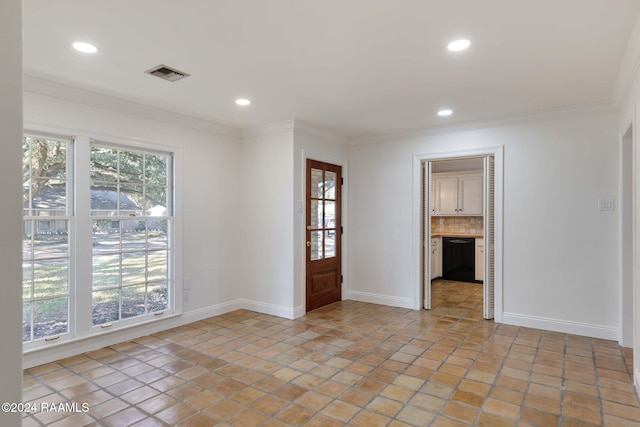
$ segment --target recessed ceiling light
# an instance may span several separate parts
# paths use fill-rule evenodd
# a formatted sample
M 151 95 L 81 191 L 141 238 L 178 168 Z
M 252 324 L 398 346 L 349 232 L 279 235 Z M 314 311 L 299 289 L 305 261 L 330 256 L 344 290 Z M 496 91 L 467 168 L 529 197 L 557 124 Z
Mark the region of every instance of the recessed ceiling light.
M 72 45 L 75 49 L 81 52 L 86 53 L 96 53 L 98 49 L 97 48 L 97 47 L 89 43 L 83 42 L 74 42 Z
M 248 99 L 242 98 L 238 98 L 240 99 L 236 99 L 235 103 L 238 105 L 243 106 L 247 106 L 251 104 L 251 101 Z
M 448 44 L 448 49 L 451 51 L 459 51 L 467 49 L 470 45 L 471 44 L 469 40 L 463 39 L 459 39 L 461 40 L 455 40 Z
M 438 116 L 444 117 L 452 115 L 453 111 L 450 109 L 442 109 L 437 112 Z

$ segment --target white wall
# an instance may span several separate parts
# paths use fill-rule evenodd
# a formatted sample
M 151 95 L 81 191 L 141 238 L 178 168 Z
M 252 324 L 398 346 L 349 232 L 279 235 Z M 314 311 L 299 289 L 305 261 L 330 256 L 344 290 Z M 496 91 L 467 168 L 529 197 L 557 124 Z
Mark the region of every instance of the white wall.
M 60 87 L 55 88 L 56 97 L 30 91 L 28 87 L 24 93 L 25 121 L 27 129 L 49 129 L 78 136 L 87 136 L 110 142 L 143 142 L 175 148 L 182 165 L 178 165 L 178 195 L 176 213 L 182 212 L 183 239 L 177 243 L 182 244 L 183 265 L 181 274 L 177 277 L 178 299 L 183 295 L 180 291 L 183 277 L 191 278 L 191 299 L 183 303 L 183 315 L 178 319 L 162 321 L 124 333 L 113 334 L 108 338 L 38 352 L 25 356 L 25 365 L 32 365 L 105 345 L 111 341 L 118 342 L 190 321 L 194 321 L 240 307 L 247 290 L 238 278 L 239 265 L 238 212 L 240 208 L 240 142 L 237 137 L 225 136 L 136 115 L 118 112 L 60 98 Z M 69 90 L 69 99 L 78 94 Z M 96 103 L 106 101 L 96 96 Z
M 241 219 L 239 265 L 240 281 L 247 289 L 248 308 L 258 311 L 288 318 L 294 318 L 293 227 L 293 128 L 291 122 L 268 129 L 255 129 L 245 134 L 242 143 L 242 153 L 241 178 L 242 197 L 241 210 L 234 213 Z
M 618 197 L 618 177 L 617 113 L 608 111 L 575 113 L 512 124 L 488 126 L 475 129 L 455 129 L 427 134 L 389 137 L 375 141 L 363 141 L 349 150 L 350 174 L 349 227 L 350 231 L 349 272 L 350 291 L 369 293 L 369 299 L 396 301 L 395 305 L 410 303 L 419 295 L 411 252 L 413 233 L 419 233 L 412 223 L 413 192 L 412 156 L 504 146 L 504 322 L 617 339 L 619 330 L 618 216 L 614 213 L 597 211 L 597 199 Z
M 2 383 L 0 390 L 0 402 L 22 402 L 22 363 L 21 326 L 22 312 L 20 287 L 21 279 L 20 257 L 21 237 L 21 162 L 22 113 L 22 21 L 20 0 L 5 0 L 0 5 L 0 47 L 4 76 L 0 83 L 0 144 L 4 153 L 0 158 L 0 199 L 2 203 L 0 229 L 2 240 L 0 247 L 0 270 L 2 274 L 2 297 L 0 303 L 3 326 L 0 330 L 0 376 Z M 21 414 L 0 412 L 0 424 L 6 426 L 15 426 L 20 424 Z

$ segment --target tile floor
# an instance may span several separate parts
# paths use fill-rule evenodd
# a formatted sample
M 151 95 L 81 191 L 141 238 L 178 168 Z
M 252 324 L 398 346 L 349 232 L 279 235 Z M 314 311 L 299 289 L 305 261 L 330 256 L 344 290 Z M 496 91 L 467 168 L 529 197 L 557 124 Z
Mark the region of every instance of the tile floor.
M 640 407 L 631 382 L 632 353 L 614 342 L 498 324 L 481 319 L 481 286 L 436 280 L 433 287 L 433 310 L 415 311 L 352 301 L 343 301 L 315 311 L 296 321 L 241 310 L 24 371 L 24 402 L 72 402 L 89 404 L 89 412 L 67 413 L 46 412 L 24 415 L 23 426 L 214 426 L 412 426 L 640 426 Z

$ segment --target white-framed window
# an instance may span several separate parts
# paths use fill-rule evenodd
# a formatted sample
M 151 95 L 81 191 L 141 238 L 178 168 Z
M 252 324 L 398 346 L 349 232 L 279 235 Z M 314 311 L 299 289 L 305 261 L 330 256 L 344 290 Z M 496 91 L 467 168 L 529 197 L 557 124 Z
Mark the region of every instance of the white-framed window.
M 23 259 L 23 340 L 25 350 L 39 348 L 51 342 L 86 337 L 116 325 L 124 327 L 158 318 L 175 310 L 174 178 L 174 157 L 172 152 L 157 150 L 135 144 L 114 144 L 93 141 L 88 138 L 70 139 L 28 135 L 23 138 L 23 186 L 24 202 Z
M 23 268 L 23 342 L 30 342 L 59 336 L 70 333 L 71 313 L 70 307 L 73 303 L 73 287 L 71 281 L 72 261 L 70 257 L 70 234 L 73 218 L 71 210 L 72 203 L 70 175 L 72 171 L 71 163 L 72 141 L 60 138 L 25 136 L 23 140 L 23 248 L 22 252 Z

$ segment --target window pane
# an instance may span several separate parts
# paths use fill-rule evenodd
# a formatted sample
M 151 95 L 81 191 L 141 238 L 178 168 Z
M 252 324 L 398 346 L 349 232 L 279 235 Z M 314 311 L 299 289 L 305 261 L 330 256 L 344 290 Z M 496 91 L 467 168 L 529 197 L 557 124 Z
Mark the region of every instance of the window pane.
M 324 199 L 331 199 L 335 200 L 336 196 L 337 175 L 335 172 L 327 171 L 325 172 L 324 189 Z
M 148 253 L 148 282 L 157 281 L 166 281 L 168 277 L 167 275 L 168 271 L 168 255 L 167 251 L 154 251 Z
M 136 253 L 122 253 L 122 286 L 128 285 L 141 284 L 145 283 L 146 276 L 145 272 L 146 268 L 146 254 L 143 252 Z
M 52 258 L 69 257 L 68 237 L 66 230 L 67 220 L 60 220 L 42 221 L 35 221 L 36 233 L 33 242 L 34 259 L 47 258 Z
M 143 186 L 139 185 L 123 184 L 120 186 L 119 207 L 120 211 L 129 212 L 137 212 L 138 214 L 142 214 L 144 203 L 144 193 Z
M 156 284 L 149 286 L 148 291 L 147 299 L 148 303 L 148 312 L 154 312 L 166 310 L 168 306 L 168 284 L 165 282 L 160 284 Z
M 33 302 L 33 307 L 34 311 L 33 316 L 34 339 L 39 339 L 48 336 L 56 335 L 68 332 L 68 297 L 62 297 Z
M 122 252 L 144 251 L 146 248 L 146 241 L 145 220 L 135 220 L 131 221 L 127 220 L 123 222 L 122 247 Z
M 23 232 L 23 246 L 22 244 L 23 252 L 23 260 L 28 260 L 32 259 L 33 255 L 32 250 L 33 249 L 32 244 L 31 235 L 32 237 L 32 231 L 33 221 L 24 221 Z
M 57 260 L 35 261 L 33 273 L 34 277 L 34 298 L 48 297 L 63 294 L 67 294 L 68 290 L 68 260 L 67 259 Z
M 117 182 L 118 172 L 117 151 L 113 149 L 100 147 L 92 147 L 91 152 L 91 161 L 90 166 L 91 182 Z
M 146 303 L 145 298 L 146 294 L 145 285 L 140 286 L 126 287 L 122 289 L 122 319 L 126 318 L 133 317 L 145 314 L 146 308 Z
M 91 191 L 91 210 L 93 215 L 112 215 L 117 213 L 118 188 L 116 184 L 92 184 Z
M 151 155 L 147 154 L 145 160 L 145 183 L 151 185 L 155 185 L 166 186 L 167 181 L 168 160 L 166 156 L 156 155 Z
M 92 319 L 93 325 L 98 325 L 108 323 L 119 320 L 119 311 L 120 289 L 114 289 L 112 290 L 106 290 L 93 292 L 92 311 Z
M 51 179 L 31 178 L 31 196 L 32 216 L 49 215 L 64 215 L 66 212 L 67 201 L 66 186 L 66 181 L 62 180 Z
M 145 187 L 145 199 L 144 206 L 145 214 L 149 216 L 167 216 L 167 211 L 166 207 L 167 205 L 167 191 L 166 187 Z
M 27 303 L 23 303 L 23 342 L 31 341 L 31 304 Z
M 120 251 L 120 221 L 116 220 L 93 220 L 93 254 L 99 253 L 118 252 Z
M 31 144 L 31 175 L 34 177 L 45 178 L 45 180 L 55 180 L 66 181 L 67 150 L 67 141 L 62 141 L 50 140 L 35 138 L 30 138 Z
M 23 263 L 23 275 L 22 273 L 23 281 L 23 300 L 29 300 L 32 296 L 32 289 L 33 271 L 33 267 L 30 261 L 26 263 Z
M 144 166 L 143 161 L 143 154 L 139 153 L 124 151 L 120 151 L 120 159 L 119 182 L 138 183 L 143 183 L 143 170 Z
M 321 170 L 312 168 L 311 171 L 310 198 L 322 198 L 323 192 L 324 192 L 323 187 L 323 171 Z
M 148 220 L 148 250 L 168 248 L 168 229 L 167 220 Z
M 315 231 L 310 233 L 311 235 L 311 260 L 317 260 L 323 258 L 323 231 Z
M 100 255 L 96 256 L 93 256 L 92 267 L 92 282 L 93 288 L 115 287 L 120 285 L 120 255 Z

